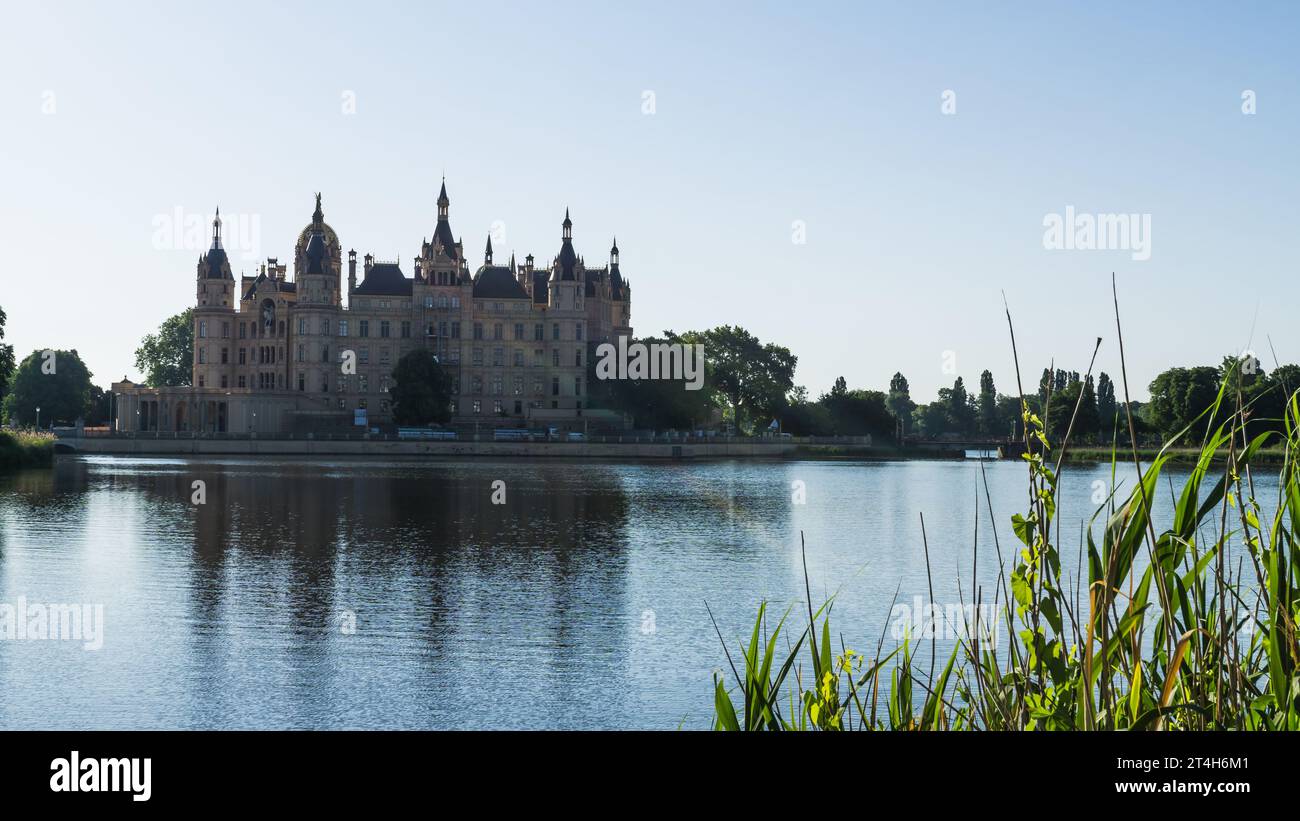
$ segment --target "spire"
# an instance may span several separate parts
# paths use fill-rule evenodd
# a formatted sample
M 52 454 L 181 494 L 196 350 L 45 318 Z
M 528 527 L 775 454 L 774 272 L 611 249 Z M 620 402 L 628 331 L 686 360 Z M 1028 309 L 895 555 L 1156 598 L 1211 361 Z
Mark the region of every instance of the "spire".
M 221 236 L 221 221 L 218 205 L 213 222 L 213 231 L 212 248 L 217 249 L 222 249 Z
M 487 239 L 485 254 L 485 265 L 490 266 L 492 263 L 493 252 L 490 233 Z
M 563 230 L 562 238 L 566 240 L 571 239 L 571 234 L 572 222 L 569 214 L 569 210 L 566 206 L 566 211 L 565 218 L 562 224 Z
M 320 230 L 323 226 L 323 213 L 321 201 L 321 195 L 318 191 L 316 194 L 316 199 L 315 208 L 312 216 L 313 224 L 313 228 Z
M 448 220 L 448 212 L 449 200 L 446 189 L 444 175 L 439 196 L 437 201 L 438 211 L 438 218 L 439 222 Z

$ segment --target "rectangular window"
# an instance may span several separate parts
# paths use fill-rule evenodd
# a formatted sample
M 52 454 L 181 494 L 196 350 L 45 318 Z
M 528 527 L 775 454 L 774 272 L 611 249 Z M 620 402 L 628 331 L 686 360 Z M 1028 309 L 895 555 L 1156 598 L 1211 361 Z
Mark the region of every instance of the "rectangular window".
M 424 298 L 424 308 L 434 308 L 434 299 L 432 295 L 425 295 Z
M 581 389 L 582 381 L 581 377 L 574 377 L 574 396 L 581 396 Z
M 305 362 L 305 347 L 302 343 L 297 346 L 296 358 L 298 362 Z
M 389 364 L 391 360 L 390 357 L 390 347 L 382 347 L 380 350 L 380 364 L 385 365 Z
M 494 367 L 504 367 L 504 349 L 499 347 L 493 349 L 493 361 L 492 363 Z
M 359 320 L 359 336 L 365 338 L 369 336 L 369 320 Z
M 559 396 L 559 377 L 552 377 L 552 388 L 551 392 L 553 396 Z
M 298 331 L 299 335 L 307 335 L 308 332 L 307 327 L 307 322 L 306 318 L 300 318 L 298 325 Z
M 575 323 L 575 339 L 579 341 L 583 340 L 583 326 L 581 322 Z
M 560 327 L 560 323 L 553 323 L 553 328 L 552 339 L 555 341 L 559 341 L 561 338 Z
M 238 388 L 243 389 L 247 388 L 246 381 L 246 376 L 242 374 L 238 376 Z
M 224 389 L 228 387 L 228 377 L 224 373 L 221 377 L 220 387 Z
M 297 388 L 299 392 L 305 392 L 305 373 L 299 372 L 297 376 Z
M 206 321 L 200 321 L 199 326 L 199 334 L 200 338 L 207 338 L 207 325 Z
M 460 338 L 460 321 L 453 321 L 451 324 L 451 338 L 456 339 Z
M 523 323 L 514 323 L 514 340 L 524 340 L 524 327 Z
M 553 351 L 553 366 L 558 367 L 560 364 L 560 352 L 558 348 L 554 348 Z
M 481 400 L 475 399 L 472 403 L 473 414 L 480 414 L 482 405 Z
M 328 345 L 323 345 L 321 349 L 321 363 L 330 363 L 329 354 L 329 349 Z
M 221 364 L 228 364 L 229 360 L 229 355 L 228 348 L 222 346 L 221 351 Z
M 473 322 L 473 340 L 483 340 L 483 326 L 481 322 Z
M 222 321 L 222 338 L 229 338 L 229 323 Z
M 402 338 L 411 338 L 411 321 L 401 321 L 400 333 Z
M 358 359 L 361 364 L 369 364 L 369 350 L 368 346 L 363 346 L 358 351 Z
M 478 375 L 471 376 L 471 393 L 476 394 L 482 394 L 482 378 Z
M 501 395 L 503 392 L 503 381 L 501 376 L 499 374 L 492 376 L 492 395 Z
M 348 337 L 348 320 L 344 319 L 339 321 L 338 326 L 338 335 L 341 337 Z
M 483 363 L 483 349 L 475 347 L 472 351 L 472 364 L 476 366 L 481 366 Z
M 544 325 L 541 323 L 536 323 L 534 330 L 534 341 L 544 341 Z
M 516 348 L 514 351 L 514 356 L 513 360 L 516 367 L 524 367 L 525 361 L 524 353 L 523 349 Z
M 541 377 L 535 377 L 533 381 L 533 391 L 532 391 L 534 395 L 541 395 L 543 392 L 543 383 Z
M 502 415 L 503 411 L 503 405 L 502 400 L 494 400 L 494 413 L 497 415 Z
M 360 393 L 368 393 L 368 374 L 358 374 L 358 385 Z
M 239 339 L 245 339 L 247 334 L 247 324 L 242 322 L 239 325 Z
M 575 367 L 582 367 L 582 349 L 580 348 L 575 350 Z
M 503 324 L 498 322 L 494 324 L 493 331 L 493 340 L 499 340 L 503 339 Z
M 391 336 L 390 331 L 390 323 L 387 319 L 380 322 L 380 338 L 388 338 Z
M 199 356 L 198 360 L 200 364 L 206 363 L 206 349 L 201 347 L 200 347 L 198 352 Z
M 330 334 L 331 326 L 330 320 L 327 318 L 321 318 L 321 335 L 327 336 Z
M 451 296 L 451 308 L 459 310 L 460 306 L 460 301 L 459 296 Z
M 522 395 L 523 391 L 523 376 L 514 376 L 512 384 L 512 393 L 515 395 Z

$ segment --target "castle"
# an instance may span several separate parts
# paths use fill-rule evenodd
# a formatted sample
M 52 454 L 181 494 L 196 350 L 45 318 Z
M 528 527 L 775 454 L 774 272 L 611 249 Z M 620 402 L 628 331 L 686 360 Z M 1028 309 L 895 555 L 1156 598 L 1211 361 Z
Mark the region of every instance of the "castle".
M 234 277 L 222 242 L 220 213 L 212 223 L 212 245 L 197 263 L 192 386 L 145 387 L 125 381 L 114 384 L 116 431 L 271 433 L 354 432 L 393 423 L 389 393 L 394 366 L 405 353 L 422 348 L 433 352 L 452 378 L 452 423 L 503 426 L 552 426 L 581 430 L 587 422 L 618 423 L 617 416 L 590 408 L 588 366 L 595 345 L 630 334 L 631 288 L 620 272 L 616 240 L 607 266 L 588 268 L 572 243 L 572 223 L 566 210 L 559 252 L 548 267 L 535 267 L 531 253 L 522 264 L 495 265 L 489 235 L 482 265 L 474 272 L 451 228 L 445 180 L 437 200 L 438 216 L 431 238 L 423 241 L 410 278 L 397 265 L 366 254 L 360 271 L 355 250 L 347 251 L 346 306 L 344 300 L 342 246 L 335 230 L 326 223 L 319 194 L 310 222 L 296 238 L 293 279 L 277 258 L 268 259 L 255 276 Z

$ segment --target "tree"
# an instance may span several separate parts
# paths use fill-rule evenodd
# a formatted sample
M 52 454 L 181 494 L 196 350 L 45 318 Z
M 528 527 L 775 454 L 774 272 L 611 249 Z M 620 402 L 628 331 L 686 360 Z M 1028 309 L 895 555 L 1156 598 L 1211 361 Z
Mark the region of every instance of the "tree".
M 587 398 L 583 407 L 609 409 L 632 417 L 634 428 L 649 430 L 693 430 L 708 423 L 714 409 L 713 400 L 707 385 L 701 390 L 688 390 L 686 378 L 636 379 L 620 379 L 603 376 L 597 367 L 599 357 L 591 356 L 587 358 Z M 668 339 L 644 337 L 628 341 L 629 345 L 642 344 L 649 350 L 655 350 L 652 346 L 668 344 Z
M 451 381 L 436 357 L 428 350 L 416 349 L 401 357 L 392 373 L 394 384 L 391 389 L 394 418 L 398 425 L 423 426 L 432 423 L 445 423 L 450 419 Z
M 13 346 L 0 342 L 0 407 L 2 407 L 4 398 L 7 392 L 8 386 L 12 377 L 15 365 Z M 2 307 L 0 309 L 0 340 L 4 339 L 4 329 L 7 317 Z
M 822 396 L 818 404 L 823 407 L 833 435 L 859 436 L 867 435 L 891 438 L 894 434 L 894 419 L 887 406 L 885 394 L 878 391 L 848 390 L 844 377 L 839 377 L 829 393 Z
M 898 423 L 898 436 L 906 435 L 907 423 L 916 407 L 915 403 L 911 400 L 908 380 L 900 372 L 896 372 L 891 379 L 886 404 Z
M 157 333 L 145 336 L 135 354 L 135 367 L 145 375 L 146 383 L 152 387 L 191 385 L 193 366 L 193 309 L 189 308 L 179 314 L 170 317 L 161 324 Z
M 934 402 L 917 406 L 913 413 L 913 426 L 921 431 L 925 436 L 932 437 L 938 436 L 948 431 L 949 419 L 946 404 L 943 400 L 943 395 L 950 389 L 941 389 L 940 394 L 940 399 Z
M 1099 429 L 1103 437 L 1111 437 L 1115 429 L 1117 412 L 1114 384 L 1106 372 L 1101 372 L 1098 378 L 1096 392 Z
M 992 374 L 987 368 L 981 375 L 978 405 L 979 433 L 985 436 L 1001 436 L 1006 435 L 1007 429 L 1001 423 L 999 415 L 997 395 Z
M 1152 398 L 1146 408 L 1147 419 L 1156 431 L 1166 437 L 1175 435 L 1199 419 L 1203 423 L 1209 423 L 1201 415 L 1216 399 L 1219 391 L 1221 374 L 1218 368 L 1205 366 L 1189 368 L 1172 368 L 1161 373 L 1150 383 L 1149 390 Z M 1201 431 L 1193 430 L 1188 432 L 1192 439 L 1199 440 Z
M 704 332 L 689 332 L 679 335 L 667 330 L 666 335 L 672 342 L 703 345 L 706 368 L 706 385 L 712 394 L 730 410 L 738 432 L 743 431 L 748 420 L 773 418 L 785 408 L 789 391 L 793 388 L 793 379 L 797 358 L 786 348 L 771 343 L 765 344 L 744 329 L 737 326 L 721 326 Z
M 34 425 L 38 422 L 36 408 L 39 407 L 41 424 L 70 424 L 88 414 L 91 401 L 91 375 L 75 350 L 67 351 L 49 351 L 52 356 L 48 356 L 42 351 L 35 351 L 22 361 L 15 372 L 10 389 L 4 400 L 3 415 L 11 425 Z
M 940 390 L 940 398 L 946 398 L 947 411 L 952 429 L 956 432 L 967 435 L 973 432 L 975 421 L 975 414 L 972 410 L 967 392 L 962 377 L 957 377 L 952 388 L 946 391 Z

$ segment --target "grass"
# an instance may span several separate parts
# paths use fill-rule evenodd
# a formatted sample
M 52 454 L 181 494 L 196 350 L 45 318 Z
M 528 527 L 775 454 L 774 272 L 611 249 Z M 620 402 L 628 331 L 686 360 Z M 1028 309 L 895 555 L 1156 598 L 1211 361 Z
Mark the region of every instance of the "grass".
M 32 467 L 49 466 L 53 460 L 55 438 L 49 433 L 19 430 L 0 430 L 0 470 Z
M 733 655 L 714 622 L 732 677 L 714 675 L 715 729 L 735 730 L 1300 730 L 1300 467 L 1300 391 L 1288 398 L 1282 431 L 1247 437 L 1250 408 L 1228 393 L 1227 380 L 1213 407 L 1187 429 L 1201 440 L 1192 469 L 1175 492 L 1170 448 L 1149 454 L 1113 449 L 1106 456 L 1114 468 L 1131 462 L 1138 478 L 1125 497 L 1111 496 L 1098 506 L 1079 544 L 1087 588 L 1072 590 L 1061 572 L 1056 504 L 1058 483 L 1069 454 L 1069 430 L 1060 443 L 1049 442 L 1041 420 L 1022 403 L 1026 441 L 1041 445 L 1023 457 L 1027 470 L 1026 510 L 1010 521 L 1018 542 L 1010 555 L 992 534 L 1000 571 L 992 592 L 976 587 L 967 592 L 978 612 L 990 600 L 1003 640 L 989 629 L 961 630 L 948 658 L 940 659 L 932 637 L 928 665 L 923 670 L 913 659 L 919 643 L 907 637 L 887 653 L 883 632 L 872 653 L 832 645 L 831 600 L 814 611 L 805 567 L 806 612 L 787 611 L 771 625 L 761 604 L 750 637 Z M 1269 448 L 1281 456 L 1267 463 L 1280 477 L 1276 498 L 1257 496 L 1254 477 Z M 1151 514 L 1157 492 L 1174 492 L 1172 525 L 1158 533 Z M 1245 556 L 1233 563 L 1226 557 L 1229 539 L 1240 540 Z M 1124 368 L 1122 328 L 1116 299 L 1116 326 Z M 922 517 L 921 532 L 929 574 L 929 547 Z M 1016 336 L 1007 311 L 1013 354 Z M 986 482 L 983 501 L 993 513 Z

